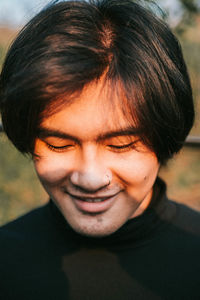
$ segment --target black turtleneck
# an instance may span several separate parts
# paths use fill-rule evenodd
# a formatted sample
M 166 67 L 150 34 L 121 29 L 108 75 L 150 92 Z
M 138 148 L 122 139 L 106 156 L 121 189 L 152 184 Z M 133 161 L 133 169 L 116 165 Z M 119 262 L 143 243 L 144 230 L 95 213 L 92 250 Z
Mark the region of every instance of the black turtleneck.
M 51 201 L 46 205 L 31 212 L 15 221 L 3 226 L 0 230 L 0 243 L 1 247 L 0 264 L 0 299 L 5 300 L 34 300 L 58 300 L 149 300 L 153 299 L 186 300 L 200 299 L 200 221 L 199 214 L 185 206 L 174 203 L 166 198 L 165 185 L 159 178 L 155 185 L 153 198 L 149 207 L 142 215 L 130 220 L 116 232 L 104 238 L 91 238 L 82 236 L 72 230 L 56 207 Z

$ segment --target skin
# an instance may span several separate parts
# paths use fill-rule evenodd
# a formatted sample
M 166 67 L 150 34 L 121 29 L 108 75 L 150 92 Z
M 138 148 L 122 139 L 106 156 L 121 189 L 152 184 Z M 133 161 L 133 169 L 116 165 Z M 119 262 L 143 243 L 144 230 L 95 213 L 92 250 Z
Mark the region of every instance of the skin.
M 136 217 L 145 211 L 151 200 L 153 187 L 159 168 L 159 163 L 155 154 L 140 142 L 135 130 L 130 131 L 130 125 L 119 110 L 112 110 L 109 104 L 106 89 L 102 89 L 102 82 L 97 83 L 90 84 L 74 102 L 52 115 L 43 119 L 40 126 L 41 132 L 35 143 L 35 153 L 40 156 L 34 159 L 35 168 L 39 178 L 45 189 L 72 228 L 77 232 L 83 235 L 97 237 L 107 236 L 117 230 L 130 219 Z M 102 201 L 97 203 L 93 201 Z

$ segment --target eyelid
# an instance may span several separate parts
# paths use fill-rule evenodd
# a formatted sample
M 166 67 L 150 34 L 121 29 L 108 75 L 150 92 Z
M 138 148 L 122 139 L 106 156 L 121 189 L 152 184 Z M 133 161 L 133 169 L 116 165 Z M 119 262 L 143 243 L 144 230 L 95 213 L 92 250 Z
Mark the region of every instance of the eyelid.
M 132 145 L 136 143 L 141 139 L 137 137 L 138 138 L 133 138 L 127 137 L 129 138 L 121 139 L 120 138 L 116 140 L 116 139 L 110 141 L 110 143 L 108 140 L 107 144 L 115 146 L 128 146 Z
M 125 151 L 131 149 L 133 149 L 135 144 L 139 141 L 139 140 L 140 139 L 136 140 L 130 143 L 126 144 L 119 145 L 115 145 L 111 144 L 107 146 L 113 150 L 111 151 L 123 151 L 123 150 Z
M 55 146 L 46 142 L 45 142 L 48 148 L 53 151 L 57 152 L 61 152 L 64 151 L 69 148 L 73 147 L 74 145 L 71 144 L 67 145 L 59 146 Z
M 63 148 L 69 145 L 74 145 L 75 143 L 74 141 L 70 140 L 63 139 L 58 137 L 50 137 L 42 138 L 40 137 L 39 139 L 46 144 L 51 146 L 55 148 L 60 148 L 64 147 Z M 56 144 L 61 144 L 61 146 L 56 146 Z

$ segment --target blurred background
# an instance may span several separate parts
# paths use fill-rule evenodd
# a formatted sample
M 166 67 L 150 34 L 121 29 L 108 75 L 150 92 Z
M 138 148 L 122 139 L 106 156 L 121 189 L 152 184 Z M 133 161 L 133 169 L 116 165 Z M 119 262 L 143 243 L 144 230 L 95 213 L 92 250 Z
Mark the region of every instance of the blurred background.
M 0 225 L 4 224 L 14 219 L 30 210 L 43 204 L 48 201 L 48 197 L 42 188 L 36 176 L 31 159 L 25 157 L 15 150 L 2 131 L 0 134 Z M 179 39 L 182 45 L 184 54 L 188 67 L 192 83 L 196 109 L 196 121 L 190 135 L 200 138 L 200 0 L 157 0 L 153 1 L 160 6 L 164 12 L 163 16 Z M 160 176 L 165 179 L 168 185 L 168 196 L 176 201 L 181 202 L 197 210 L 200 210 L 200 143 L 192 143 L 186 144 L 182 151 L 176 156 L 164 167 L 160 170 Z M 0 0 L 0 70 L 9 45 L 15 36 L 25 23 L 46 5 L 51 1 L 47 0 Z M 157 13 L 161 13 L 155 6 Z

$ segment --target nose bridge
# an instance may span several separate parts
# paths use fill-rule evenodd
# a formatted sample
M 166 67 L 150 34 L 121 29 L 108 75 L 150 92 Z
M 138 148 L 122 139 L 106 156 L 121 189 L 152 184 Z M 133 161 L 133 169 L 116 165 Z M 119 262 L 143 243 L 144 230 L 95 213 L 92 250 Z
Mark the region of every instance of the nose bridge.
M 103 160 L 103 156 L 102 158 L 103 153 L 100 151 L 98 146 L 91 144 L 89 144 L 84 147 L 83 146 L 82 156 L 81 154 L 82 162 L 80 168 L 81 168 L 83 172 L 93 173 L 95 171 L 102 171 L 100 170 L 104 168 Z
M 72 172 L 71 176 L 71 180 L 72 184 L 88 191 L 93 191 L 98 190 L 108 185 L 111 181 L 111 173 L 109 169 L 107 168 L 107 164 L 105 160 L 104 159 L 103 154 L 96 145 L 92 145 L 88 144 L 88 145 L 82 148 L 80 155 L 78 163 L 77 161 L 77 166 L 75 170 Z

